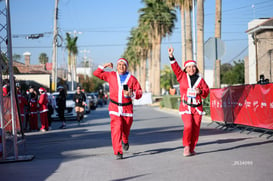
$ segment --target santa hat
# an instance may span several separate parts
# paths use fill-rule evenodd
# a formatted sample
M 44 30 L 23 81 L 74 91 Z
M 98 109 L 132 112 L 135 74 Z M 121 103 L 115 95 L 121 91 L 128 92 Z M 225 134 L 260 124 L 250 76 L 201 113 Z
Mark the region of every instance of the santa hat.
M 125 58 L 121 58 L 119 59 L 118 59 L 117 63 L 122 62 L 124 62 L 126 65 L 127 68 L 128 66 L 129 65 L 127 60 Z
M 188 61 L 184 62 L 184 68 L 186 68 L 188 66 L 192 65 L 196 65 L 196 61 L 192 60 L 186 60 Z
M 42 87 L 41 88 L 40 86 L 39 91 L 46 92 L 46 89 Z

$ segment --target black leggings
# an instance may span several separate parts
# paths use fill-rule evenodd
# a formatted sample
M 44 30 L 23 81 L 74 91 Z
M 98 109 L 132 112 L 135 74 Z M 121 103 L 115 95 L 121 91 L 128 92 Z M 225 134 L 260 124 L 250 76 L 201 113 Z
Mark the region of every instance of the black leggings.
M 84 115 L 84 112 L 76 112 L 77 114 L 77 121 L 79 122 L 83 119 Z

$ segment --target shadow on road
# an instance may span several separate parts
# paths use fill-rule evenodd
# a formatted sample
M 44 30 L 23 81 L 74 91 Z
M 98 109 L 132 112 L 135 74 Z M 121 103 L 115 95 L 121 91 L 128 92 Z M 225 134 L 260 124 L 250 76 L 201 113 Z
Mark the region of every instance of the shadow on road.
M 243 144 L 227 148 L 220 149 L 209 151 L 202 152 L 198 152 L 198 154 L 204 154 L 218 152 L 227 151 L 237 149 L 248 147 L 256 146 L 260 145 L 269 144 L 273 143 L 273 139 L 272 141 L 268 141 L 252 143 Z M 235 140 L 237 139 L 227 139 L 227 141 L 223 140 L 217 140 L 214 142 L 210 142 L 202 144 L 196 145 L 198 146 L 208 144 L 219 144 L 219 142 L 226 143 L 236 141 L 240 141 L 244 139 L 239 140 L 241 139 Z

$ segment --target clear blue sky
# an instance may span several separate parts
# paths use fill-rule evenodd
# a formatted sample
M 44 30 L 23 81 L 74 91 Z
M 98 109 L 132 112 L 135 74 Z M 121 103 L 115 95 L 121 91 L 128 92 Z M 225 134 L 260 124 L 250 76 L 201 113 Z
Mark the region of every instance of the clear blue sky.
M 82 51 L 87 50 L 86 55 L 93 60 L 94 65 L 102 64 L 108 62 L 115 62 L 123 53 L 126 48 L 127 39 L 130 35 L 130 30 L 138 24 L 139 15 L 138 10 L 145 5 L 139 0 L 59 0 L 59 14 L 58 25 L 60 35 L 65 39 L 65 32 L 79 32 L 82 34 L 77 34 L 78 38 L 78 46 L 79 50 L 78 61 L 83 60 L 84 52 Z M 54 10 L 55 0 L 11 0 L 10 3 L 12 35 L 19 35 L 12 40 L 13 46 L 13 54 L 22 54 L 27 51 L 31 53 L 31 64 L 39 64 L 38 56 L 43 52 L 47 53 L 50 63 L 52 56 L 52 45 Z M 237 60 L 244 57 L 248 54 L 247 43 L 247 34 L 244 32 L 247 30 L 248 22 L 256 18 L 273 17 L 273 0 L 222 0 L 222 39 L 225 43 L 225 54 L 222 58 L 222 62 L 227 62 L 232 63 L 233 60 Z M 181 60 L 181 36 L 180 13 L 177 9 L 177 21 L 172 35 L 163 39 L 161 56 L 163 65 L 168 63 L 167 47 L 170 45 L 174 46 L 176 59 Z M 214 37 L 215 5 L 215 0 L 205 0 L 205 41 L 210 37 Z M 58 63 L 61 67 L 66 63 L 67 57 L 67 51 L 63 48 L 58 48 Z M 24 38 L 27 34 L 44 33 L 44 37 L 32 40 Z M 213 63 L 207 60 L 206 65 L 210 65 Z M 64 40 L 63 47 L 66 45 Z M 23 63 L 23 55 L 21 60 Z

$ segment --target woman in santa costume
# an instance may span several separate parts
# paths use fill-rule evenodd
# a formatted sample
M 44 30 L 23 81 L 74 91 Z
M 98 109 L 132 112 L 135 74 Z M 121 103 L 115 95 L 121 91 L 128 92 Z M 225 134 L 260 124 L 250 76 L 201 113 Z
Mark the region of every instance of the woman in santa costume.
M 19 83 L 16 83 L 17 98 L 19 106 L 20 112 L 19 110 L 20 114 L 21 120 L 21 125 L 23 128 L 25 117 L 25 107 L 26 107 L 28 103 L 27 104 L 27 100 L 21 93 L 21 87 Z
M 48 107 L 48 94 L 47 96 L 45 88 L 41 87 L 40 89 L 39 87 L 40 96 L 38 101 L 39 107 L 40 118 L 41 122 L 41 126 L 40 131 L 45 132 L 47 129 L 48 131 L 48 119 L 47 115 Z
M 200 129 L 201 122 L 203 113 L 202 98 L 204 99 L 208 96 L 209 92 L 209 88 L 204 80 L 198 73 L 199 71 L 194 60 L 187 60 L 184 64 L 184 69 L 182 70 L 175 59 L 173 55 L 174 48 L 168 48 L 169 57 L 172 69 L 173 70 L 180 85 L 181 103 L 179 108 L 179 112 L 184 123 L 183 140 L 184 152 L 184 156 L 188 156 L 196 154 L 194 150 L 198 140 Z
M 36 97 L 37 96 L 33 93 L 32 92 L 31 97 L 29 101 L 29 108 L 30 114 L 29 119 L 30 131 L 33 131 L 38 130 L 38 103 Z
M 126 152 L 129 148 L 129 144 L 128 139 L 130 133 L 130 129 L 133 121 L 133 108 L 132 99 L 140 99 L 142 95 L 142 90 L 140 85 L 136 78 L 127 71 L 128 67 L 128 62 L 125 58 L 120 58 L 117 62 L 117 72 L 113 71 L 108 72 L 103 70 L 108 67 L 113 68 L 113 63 L 107 63 L 102 66 L 100 66 L 95 70 L 93 74 L 99 78 L 109 83 L 110 96 L 109 113 L 111 121 L 111 131 L 112 143 L 113 149 L 117 159 L 123 159 L 123 148 Z

